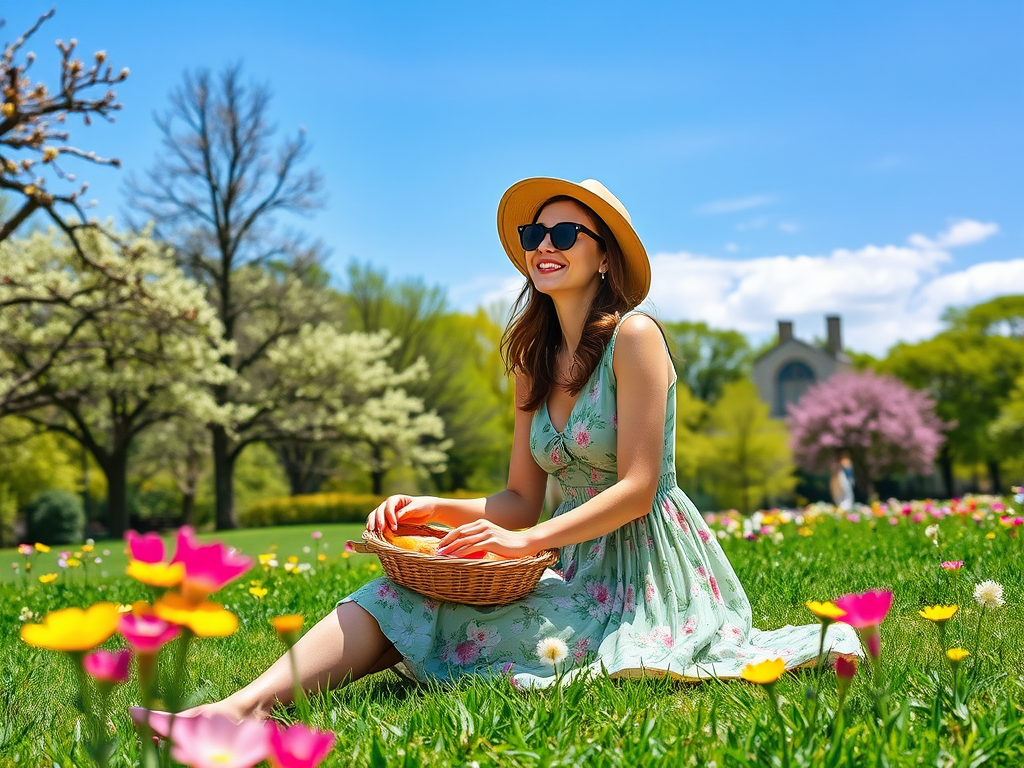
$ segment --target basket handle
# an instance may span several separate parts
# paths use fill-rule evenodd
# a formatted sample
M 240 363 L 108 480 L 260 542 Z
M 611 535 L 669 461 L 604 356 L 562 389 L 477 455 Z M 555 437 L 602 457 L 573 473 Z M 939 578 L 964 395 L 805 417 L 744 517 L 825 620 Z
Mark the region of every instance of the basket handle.
M 351 549 L 357 553 L 364 554 L 370 554 L 370 550 L 364 542 L 357 542 L 353 541 L 349 542 Z

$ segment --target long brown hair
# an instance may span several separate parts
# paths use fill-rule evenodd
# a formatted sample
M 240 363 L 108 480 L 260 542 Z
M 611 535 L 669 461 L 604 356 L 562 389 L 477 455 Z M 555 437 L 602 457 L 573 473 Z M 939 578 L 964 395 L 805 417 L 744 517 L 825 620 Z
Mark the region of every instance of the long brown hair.
M 536 411 L 547 398 L 554 384 L 561 384 L 573 397 L 579 393 L 595 370 L 623 313 L 633 308 L 623 291 L 625 265 L 621 250 L 610 229 L 594 211 L 580 201 L 568 196 L 557 196 L 546 201 L 534 216 L 534 224 L 546 205 L 561 201 L 571 201 L 582 207 L 594 222 L 597 232 L 604 241 L 608 267 L 605 279 L 601 280 L 588 314 L 567 380 L 556 382 L 555 367 L 556 356 L 563 344 L 561 329 L 551 297 L 538 291 L 528 277 L 514 304 L 511 318 L 504 332 L 500 347 L 507 374 L 512 375 L 524 373 L 530 377 L 530 386 L 525 401 L 516 405 L 527 411 Z

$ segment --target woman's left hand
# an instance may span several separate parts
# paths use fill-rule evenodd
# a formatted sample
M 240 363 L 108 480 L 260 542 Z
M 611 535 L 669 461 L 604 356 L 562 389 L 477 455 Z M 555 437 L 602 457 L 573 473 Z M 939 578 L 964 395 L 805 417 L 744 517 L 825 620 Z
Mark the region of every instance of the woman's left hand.
M 488 520 L 480 519 L 455 528 L 450 531 L 438 542 L 438 555 L 462 557 L 478 552 L 489 552 L 509 558 L 524 557 L 534 554 L 540 549 L 532 540 L 527 531 L 511 531 L 503 528 Z

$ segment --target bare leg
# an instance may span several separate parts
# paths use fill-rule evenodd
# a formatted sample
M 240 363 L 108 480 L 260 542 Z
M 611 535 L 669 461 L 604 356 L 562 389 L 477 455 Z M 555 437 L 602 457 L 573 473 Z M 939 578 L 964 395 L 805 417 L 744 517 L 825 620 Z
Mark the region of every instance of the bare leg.
M 388 668 L 400 660 L 401 656 L 381 631 L 377 621 L 366 611 L 355 603 L 347 601 L 328 614 L 304 635 L 293 648 L 299 677 L 305 690 L 315 692 L 340 683 L 353 681 L 367 674 Z M 293 700 L 291 664 L 287 652 L 256 679 L 224 700 L 190 709 L 181 714 L 190 715 L 220 713 L 238 721 L 248 717 L 266 719 L 275 703 L 289 703 Z

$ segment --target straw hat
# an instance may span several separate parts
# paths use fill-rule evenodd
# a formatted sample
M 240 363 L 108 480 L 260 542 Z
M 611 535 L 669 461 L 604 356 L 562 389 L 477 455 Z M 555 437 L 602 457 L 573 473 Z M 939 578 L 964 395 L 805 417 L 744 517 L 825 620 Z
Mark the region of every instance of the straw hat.
M 498 206 L 497 219 L 499 237 L 508 256 L 520 272 L 529 277 L 525 254 L 519 240 L 518 226 L 533 222 L 543 204 L 551 198 L 564 195 L 579 201 L 593 210 L 611 230 L 622 252 L 625 263 L 625 279 L 624 292 L 634 306 L 643 301 L 649 291 L 651 279 L 650 263 L 645 248 L 632 226 L 630 216 L 620 201 L 600 182 L 590 178 L 578 183 L 554 178 L 536 177 L 517 182 L 504 193 Z

